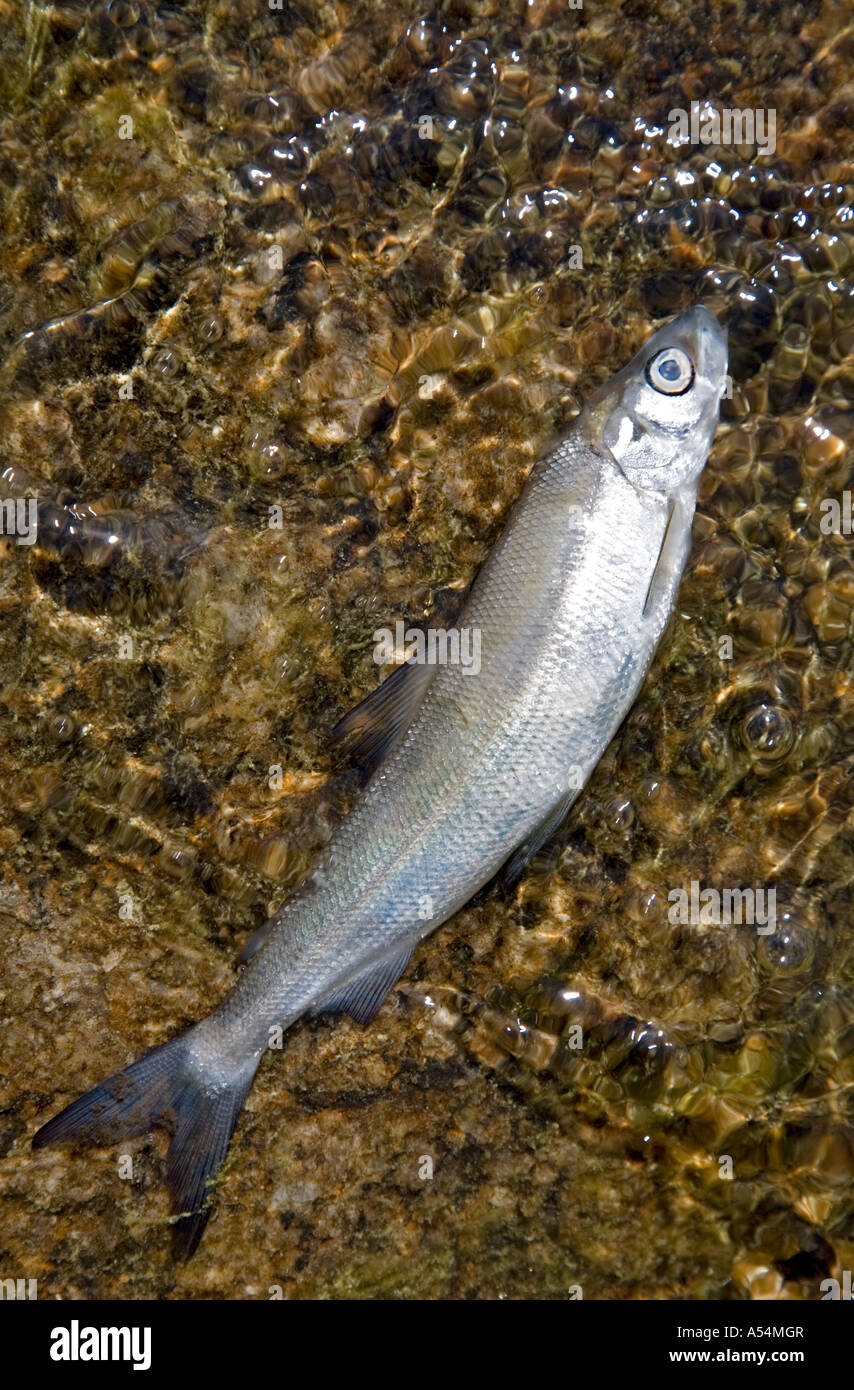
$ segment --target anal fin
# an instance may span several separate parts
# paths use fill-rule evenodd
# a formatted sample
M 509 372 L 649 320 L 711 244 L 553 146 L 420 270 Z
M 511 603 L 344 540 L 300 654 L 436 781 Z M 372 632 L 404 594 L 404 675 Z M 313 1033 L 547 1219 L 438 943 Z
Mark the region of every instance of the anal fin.
M 505 863 L 499 873 L 500 881 L 506 889 L 511 887 L 519 880 L 527 864 L 543 847 L 554 834 L 569 812 L 579 793 L 579 789 L 573 789 L 558 801 L 545 818 L 517 848 Z
M 336 1013 L 346 1013 L 359 1023 L 369 1023 L 378 1011 L 386 996 L 406 969 L 414 947 L 408 946 L 403 950 L 384 958 L 361 974 L 353 978 L 345 985 L 323 999 L 311 1010 L 311 1014 Z
M 274 918 L 269 918 L 264 924 L 251 933 L 244 944 L 240 954 L 240 964 L 246 964 L 256 954 L 267 938 L 274 924 Z

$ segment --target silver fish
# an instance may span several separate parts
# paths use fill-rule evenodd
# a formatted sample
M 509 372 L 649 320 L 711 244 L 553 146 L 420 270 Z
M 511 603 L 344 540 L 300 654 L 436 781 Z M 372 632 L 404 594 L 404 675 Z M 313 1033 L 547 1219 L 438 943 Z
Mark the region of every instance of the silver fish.
M 188 1258 L 198 1243 L 209 1215 L 209 1194 L 270 1035 L 308 1013 L 343 1012 L 367 1022 L 404 970 L 417 943 L 452 915 L 503 867 L 515 876 L 562 820 L 631 706 L 668 620 L 687 555 L 698 480 L 714 437 L 727 364 L 726 337 L 709 311 L 695 306 L 656 332 L 626 367 L 594 394 L 561 443 L 536 465 L 496 545 L 474 583 L 459 624 L 481 633 L 481 668 L 476 676 L 461 665 L 403 664 L 342 723 L 358 757 L 376 767 L 366 789 L 327 847 L 312 878 L 288 899 L 267 925 L 262 943 L 225 1001 L 208 1017 L 76 1100 L 36 1133 L 34 1146 L 83 1139 L 106 1143 L 162 1125 L 172 1133 L 166 1172 L 173 1200 L 175 1255 Z

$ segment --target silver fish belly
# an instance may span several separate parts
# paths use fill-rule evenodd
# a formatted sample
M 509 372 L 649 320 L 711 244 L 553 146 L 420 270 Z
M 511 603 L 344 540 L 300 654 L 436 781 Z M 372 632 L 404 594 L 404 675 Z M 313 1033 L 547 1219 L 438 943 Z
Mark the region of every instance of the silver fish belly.
M 333 837 L 311 878 L 268 923 L 263 942 L 228 997 L 208 1018 L 71 1104 L 36 1134 L 35 1146 L 84 1138 L 104 1143 L 167 1122 L 172 1133 L 167 1172 L 176 1214 L 175 1249 L 180 1257 L 193 1253 L 207 1221 L 209 1191 L 273 1027 L 286 1027 L 308 1012 L 345 1011 L 364 1021 L 373 1016 L 420 940 L 445 921 L 510 860 L 517 869 L 563 818 L 631 706 L 668 620 L 688 550 L 697 484 L 714 435 L 727 364 L 725 336 L 712 315 L 698 306 L 657 331 L 625 368 L 594 394 L 561 444 L 537 464 L 497 544 L 474 583 L 459 624 L 480 634 L 481 663 L 477 674 L 461 665 L 401 667 L 344 724 L 380 763 L 359 802 Z

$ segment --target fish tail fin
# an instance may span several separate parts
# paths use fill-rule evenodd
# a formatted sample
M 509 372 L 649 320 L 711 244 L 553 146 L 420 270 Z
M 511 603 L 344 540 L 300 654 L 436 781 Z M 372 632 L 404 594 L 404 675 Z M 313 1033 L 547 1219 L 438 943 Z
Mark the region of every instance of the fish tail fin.
M 188 1260 L 199 1244 L 210 1213 L 209 1199 L 260 1059 L 260 1053 L 253 1053 L 226 1077 L 218 1068 L 216 1076 L 208 1076 L 192 1056 L 188 1033 L 151 1050 L 134 1063 L 78 1098 L 39 1129 L 32 1141 L 35 1148 L 70 1142 L 114 1143 L 118 1139 L 138 1136 L 159 1125 L 171 1133 L 167 1163 L 167 1179 L 174 1213 L 178 1215 L 173 1231 L 173 1253 L 178 1260 Z

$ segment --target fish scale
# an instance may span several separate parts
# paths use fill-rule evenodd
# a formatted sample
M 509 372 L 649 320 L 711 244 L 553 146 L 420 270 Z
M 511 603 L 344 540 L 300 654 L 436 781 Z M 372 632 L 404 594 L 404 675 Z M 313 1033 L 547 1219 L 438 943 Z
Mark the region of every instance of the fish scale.
M 631 707 L 672 609 L 688 549 L 698 480 L 714 435 L 726 368 L 726 339 L 711 314 L 697 306 L 659 330 L 623 370 L 593 394 L 563 442 L 539 461 L 469 594 L 459 625 L 480 634 L 480 670 L 456 664 L 429 667 L 410 661 L 344 721 L 360 748 L 382 749 L 383 761 L 324 851 L 310 880 L 269 920 L 262 943 L 229 995 L 210 1016 L 72 1103 L 36 1134 L 36 1146 L 82 1138 L 105 1143 L 164 1124 L 172 1135 L 166 1171 L 176 1212 L 175 1253 L 192 1254 L 208 1220 L 210 1190 L 272 1030 L 284 1029 L 308 1012 L 346 1012 L 368 1020 L 405 968 L 414 946 L 469 900 L 508 861 L 521 863 L 554 831 Z

